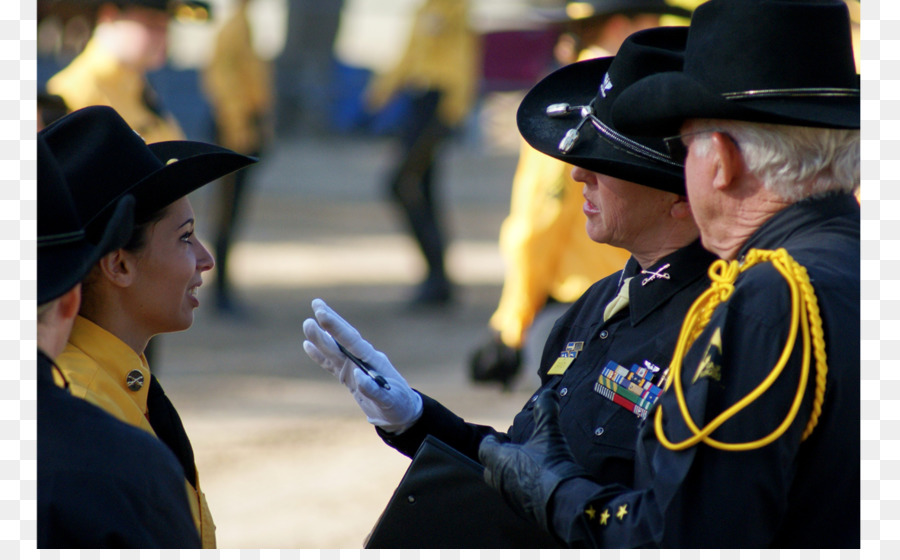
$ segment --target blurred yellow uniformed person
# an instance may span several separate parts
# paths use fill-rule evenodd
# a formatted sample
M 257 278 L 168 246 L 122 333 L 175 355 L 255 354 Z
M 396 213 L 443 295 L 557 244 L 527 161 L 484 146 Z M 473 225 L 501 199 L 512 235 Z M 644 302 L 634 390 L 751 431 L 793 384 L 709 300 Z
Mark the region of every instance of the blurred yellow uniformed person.
M 213 109 L 217 130 L 217 142 L 230 149 L 247 154 L 257 152 L 266 139 L 267 129 L 263 126 L 265 117 L 270 113 L 273 99 L 270 64 L 256 53 L 247 9 L 252 0 L 239 0 L 235 11 L 219 30 L 210 60 L 203 74 L 203 85 Z
M 452 298 L 452 286 L 445 269 L 446 238 L 443 228 L 436 166 L 443 142 L 462 123 L 474 105 L 478 89 L 481 54 L 479 38 L 469 25 L 469 0 L 427 0 L 417 9 L 405 51 L 396 65 L 387 72 L 374 77 L 364 95 L 370 110 L 379 110 L 399 94 L 407 96 L 409 107 L 398 126 L 398 153 L 386 180 L 386 190 L 403 214 L 424 258 L 427 270 L 425 278 L 411 299 L 415 305 L 443 305 Z
M 239 0 L 237 8 L 218 32 L 211 58 L 203 73 L 203 86 L 213 111 L 217 143 L 241 153 L 259 157 L 272 135 L 270 116 L 273 101 L 271 65 L 256 53 L 248 13 L 249 0 Z M 228 260 L 234 232 L 246 203 L 247 192 L 250 187 L 248 170 L 241 170 L 222 179 L 216 194 L 215 237 L 214 253 L 217 261 L 215 290 L 217 311 L 240 317 L 244 312 L 231 295 Z
M 587 236 L 581 184 L 571 177 L 572 166 L 543 154 L 522 141 L 517 169 L 513 178 L 510 211 L 501 228 L 499 242 L 506 267 L 506 273 L 499 303 L 489 322 L 491 335 L 471 356 L 471 376 L 474 381 L 497 381 L 507 386 L 519 370 L 529 333 L 539 314 L 547 313 L 547 327 L 593 283 L 621 269 L 630 255 L 626 250 L 593 241 Z M 593 0 L 588 2 L 568 2 L 565 12 L 569 32 L 564 35 L 558 46 L 566 39 L 574 41 L 578 61 L 614 55 L 627 36 L 642 29 L 659 26 L 661 15 L 679 16 L 681 23 L 687 23 L 690 12 L 683 8 L 670 5 L 663 0 Z M 542 345 L 547 333 L 536 333 L 533 340 Z M 561 60 L 566 65 L 576 60 Z M 551 304 L 564 303 L 565 307 Z
M 155 93 L 147 82 L 146 72 L 160 68 L 166 63 L 168 27 L 171 16 L 169 0 L 109 0 L 98 7 L 96 27 L 84 50 L 65 67 L 48 81 L 46 88 L 48 93 L 61 96 L 71 111 L 93 105 L 107 105 L 113 107 L 146 142 L 154 142 L 184 139 L 184 133 L 173 116 L 163 111 Z

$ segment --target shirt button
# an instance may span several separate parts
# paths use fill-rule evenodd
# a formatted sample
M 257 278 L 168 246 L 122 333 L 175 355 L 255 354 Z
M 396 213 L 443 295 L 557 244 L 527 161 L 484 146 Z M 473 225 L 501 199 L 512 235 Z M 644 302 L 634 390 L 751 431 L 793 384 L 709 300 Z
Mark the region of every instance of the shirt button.
M 597 436 L 601 436 L 604 432 L 605 431 L 603 427 L 599 427 L 595 429 L 594 434 Z
M 560 396 L 564 396 L 568 393 L 568 389 L 565 387 L 559 391 Z
M 532 402 L 536 402 L 537 398 L 538 400 L 538 395 L 536 394 L 532 396 L 531 401 Z
M 601 332 L 600 330 L 599 337 L 600 339 L 604 339 L 608 338 L 609 334 L 610 333 L 606 330 L 602 330 Z

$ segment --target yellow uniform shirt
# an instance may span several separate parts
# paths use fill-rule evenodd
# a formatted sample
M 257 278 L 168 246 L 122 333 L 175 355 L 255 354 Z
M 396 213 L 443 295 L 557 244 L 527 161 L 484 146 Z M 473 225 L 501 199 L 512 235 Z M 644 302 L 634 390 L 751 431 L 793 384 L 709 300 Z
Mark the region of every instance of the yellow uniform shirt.
M 587 219 L 583 212 L 582 185 L 571 178 L 572 166 L 535 150 L 522 141 L 518 165 L 513 179 L 510 213 L 501 226 L 500 247 L 506 266 L 504 282 L 498 307 L 490 319 L 490 326 L 500 333 L 501 339 L 507 346 L 519 348 L 523 345 L 526 332 L 549 297 L 561 302 L 574 302 L 593 283 L 621 269 L 629 256 L 629 251 L 592 241 L 585 232 Z M 582 53 L 578 60 L 609 55 L 594 49 Z
M 264 134 L 260 126 L 262 118 L 270 112 L 272 104 L 271 70 L 267 61 L 261 59 L 253 49 L 251 30 L 245 7 L 243 4 L 219 31 L 211 59 L 203 74 L 203 86 L 212 107 L 219 133 L 218 141 L 224 146 L 241 153 L 255 153 L 260 149 Z
M 146 80 L 143 74 L 121 63 L 93 37 L 81 53 L 66 67 L 47 81 L 46 89 L 49 93 L 61 96 L 71 111 L 94 105 L 105 105 L 113 107 L 131 127 L 148 143 L 184 139 L 184 134 L 172 115 L 161 116 L 150 109 L 145 100 Z
M 148 365 L 143 355 L 138 355 L 120 339 L 88 319 L 77 316 L 68 343 L 63 353 L 57 358 L 57 362 L 69 383 L 71 394 L 94 404 L 126 423 L 140 428 L 156 436 L 147 417 L 147 404 L 151 375 Z M 206 499 L 200 488 L 198 473 L 195 489 L 186 479 L 185 483 L 192 513 L 204 548 L 215 548 L 215 528 Z M 143 377 L 143 385 L 137 390 L 129 389 L 127 381 L 130 375 L 133 379 L 138 374 Z
M 367 91 L 368 102 L 373 109 L 381 108 L 399 91 L 406 89 L 421 90 L 437 90 L 442 93 L 438 108 L 438 115 L 445 125 L 454 126 L 460 123 L 470 111 L 475 101 L 481 70 L 481 52 L 479 37 L 469 26 L 467 0 L 426 0 L 416 14 L 407 46 L 398 64 L 390 71 L 373 79 Z

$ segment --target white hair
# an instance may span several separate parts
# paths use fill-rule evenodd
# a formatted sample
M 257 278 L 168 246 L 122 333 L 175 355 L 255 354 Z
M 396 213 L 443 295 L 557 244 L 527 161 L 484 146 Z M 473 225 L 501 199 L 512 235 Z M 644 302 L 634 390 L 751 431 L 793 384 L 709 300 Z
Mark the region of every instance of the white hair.
M 860 184 L 860 131 L 856 129 L 836 129 L 770 124 L 714 119 L 690 119 L 683 128 L 681 133 L 696 132 L 707 130 L 725 132 L 738 146 L 748 170 L 762 182 L 766 189 L 788 201 L 795 202 L 808 197 L 837 192 L 854 193 Z M 700 154 L 705 154 L 711 145 L 709 135 L 700 135 L 690 146 Z

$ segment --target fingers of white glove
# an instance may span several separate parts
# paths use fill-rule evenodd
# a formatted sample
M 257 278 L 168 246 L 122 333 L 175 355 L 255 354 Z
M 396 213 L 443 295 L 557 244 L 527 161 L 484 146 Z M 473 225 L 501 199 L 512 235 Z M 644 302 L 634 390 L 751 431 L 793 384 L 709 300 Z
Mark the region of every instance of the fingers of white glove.
M 303 348 L 307 355 L 321 367 L 337 378 L 339 382 L 346 386 L 353 392 L 356 388 L 356 384 L 349 375 L 346 361 L 335 362 L 331 357 L 320 351 L 319 347 L 307 340 L 303 342 Z
M 332 337 L 319 326 L 314 319 L 306 319 L 303 324 L 303 332 L 309 342 L 316 346 L 319 351 L 333 362 L 336 367 L 340 367 L 346 362 L 346 358 L 339 350 Z
M 317 346 L 308 340 L 304 340 L 302 344 L 305 353 L 317 364 L 324 369 L 331 370 L 331 365 L 328 358 L 321 352 L 319 350 Z
M 313 300 L 313 310 L 319 325 L 352 353 L 363 359 L 369 359 L 374 351 L 373 346 L 362 338 L 359 331 L 321 300 Z
M 330 335 L 321 328 L 314 318 L 306 318 L 302 325 L 302 329 L 305 336 L 309 341 L 323 349 L 328 347 L 330 342 Z M 333 349 L 337 350 L 336 345 L 330 344 Z
M 390 404 L 384 400 L 387 399 L 386 390 L 381 387 L 368 375 L 358 368 L 354 368 L 353 374 L 357 385 L 357 389 L 359 393 L 366 398 L 378 404 L 380 407 L 389 408 Z
M 348 322 L 336 312 L 321 299 L 313 299 L 312 306 L 316 319 L 323 328 L 332 334 L 337 331 L 346 336 L 360 336 L 357 330 Z

